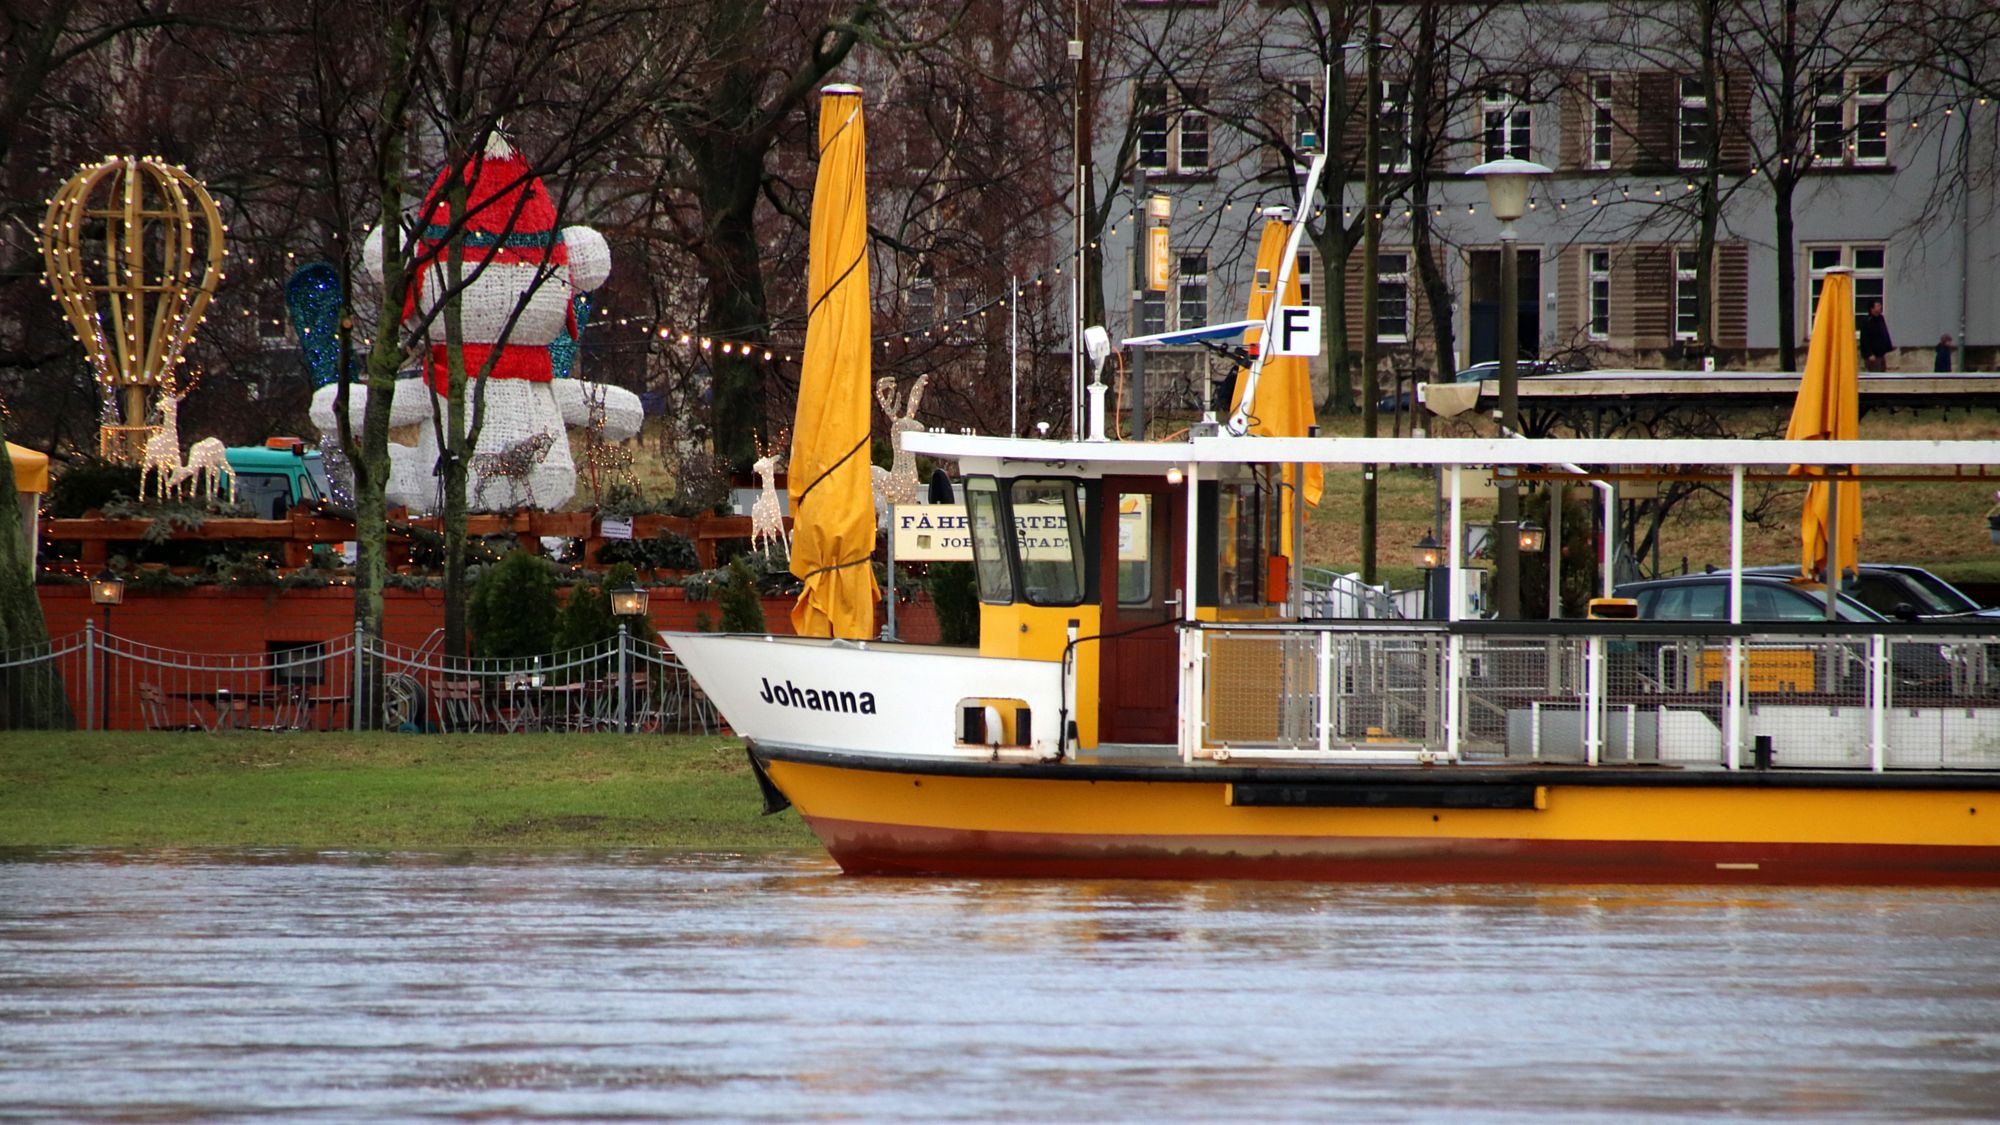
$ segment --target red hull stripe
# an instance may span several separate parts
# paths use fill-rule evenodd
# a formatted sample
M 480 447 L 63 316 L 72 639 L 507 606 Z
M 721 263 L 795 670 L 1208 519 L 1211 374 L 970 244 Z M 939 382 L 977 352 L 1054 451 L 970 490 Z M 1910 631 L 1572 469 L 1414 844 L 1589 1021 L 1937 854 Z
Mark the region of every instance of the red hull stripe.
M 808 823 L 846 873 L 860 875 L 941 875 L 1122 878 L 1215 878 L 1372 882 L 1484 883 L 1489 882 L 2000 886 L 2000 855 L 1992 848 L 1944 846 L 1462 838 L 1067 835 L 931 828 L 808 817 Z

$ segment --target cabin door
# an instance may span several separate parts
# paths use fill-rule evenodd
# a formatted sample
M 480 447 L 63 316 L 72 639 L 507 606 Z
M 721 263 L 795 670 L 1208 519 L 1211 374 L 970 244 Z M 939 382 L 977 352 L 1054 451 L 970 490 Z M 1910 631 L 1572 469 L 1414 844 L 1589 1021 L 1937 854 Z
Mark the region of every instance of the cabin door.
M 1175 743 L 1178 739 L 1178 636 L 1172 622 L 1182 617 L 1182 600 L 1186 597 L 1183 487 L 1171 485 L 1159 476 L 1104 478 L 1098 523 L 1101 602 L 1099 742 L 1107 743 Z

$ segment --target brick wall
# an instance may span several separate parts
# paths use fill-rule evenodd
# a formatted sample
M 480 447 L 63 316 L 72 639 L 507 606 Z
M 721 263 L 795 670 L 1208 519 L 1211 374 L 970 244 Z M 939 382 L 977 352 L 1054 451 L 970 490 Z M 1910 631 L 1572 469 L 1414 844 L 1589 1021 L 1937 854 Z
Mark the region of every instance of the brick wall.
M 172 649 L 209 653 L 264 653 L 268 641 L 316 641 L 353 631 L 353 596 L 351 588 L 283 589 L 197 587 L 193 589 L 155 592 L 128 589 L 123 605 L 111 609 L 110 630 L 120 637 Z M 385 638 L 396 644 L 418 647 L 443 623 L 442 591 L 389 589 L 385 591 Z M 50 636 L 59 637 L 82 630 L 87 619 L 103 625 L 102 611 L 90 602 L 87 587 L 47 585 L 38 588 Z M 703 612 L 713 624 L 721 615 L 716 602 L 670 601 L 657 589 L 649 602 L 649 614 L 656 629 L 692 631 Z M 899 633 L 909 640 L 928 641 L 936 639 L 935 620 L 927 600 L 898 605 Z M 793 597 L 763 598 L 767 628 L 774 633 L 791 634 L 790 617 Z

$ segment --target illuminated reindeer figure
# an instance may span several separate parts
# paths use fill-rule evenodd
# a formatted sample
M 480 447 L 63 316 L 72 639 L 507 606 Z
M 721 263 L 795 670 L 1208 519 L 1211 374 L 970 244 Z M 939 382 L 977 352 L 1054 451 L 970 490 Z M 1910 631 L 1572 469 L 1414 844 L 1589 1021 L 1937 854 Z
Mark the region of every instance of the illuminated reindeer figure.
M 185 465 L 175 470 L 167 481 L 166 488 L 169 492 L 177 491 L 185 482 L 189 499 L 194 498 L 199 493 L 204 499 L 213 499 L 226 491 L 234 494 L 234 471 L 228 463 L 224 444 L 214 436 L 198 441 L 189 449 Z
M 172 382 L 163 384 L 158 403 L 162 418 L 161 424 L 153 429 L 145 444 L 141 469 L 140 499 L 146 497 L 148 476 L 152 475 L 154 487 L 163 501 L 172 494 L 175 475 L 183 468 L 178 436 L 177 410 L 182 396 L 176 394 Z
M 895 380 L 889 376 L 878 379 L 876 387 L 877 400 L 891 420 L 892 466 L 886 470 L 878 466 L 871 466 L 871 479 L 879 524 L 886 524 L 892 505 L 913 503 L 917 498 L 919 485 L 914 454 L 903 448 L 904 434 L 923 431 L 924 427 L 915 418 L 929 375 L 923 375 L 913 384 L 903 408 L 899 410 L 895 400 Z

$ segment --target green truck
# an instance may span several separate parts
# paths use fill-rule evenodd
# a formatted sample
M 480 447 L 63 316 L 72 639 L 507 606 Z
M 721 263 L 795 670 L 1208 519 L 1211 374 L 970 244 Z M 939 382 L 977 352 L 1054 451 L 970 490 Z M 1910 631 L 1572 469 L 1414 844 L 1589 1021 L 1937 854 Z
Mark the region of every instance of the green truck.
M 280 519 L 296 504 L 331 499 L 332 493 L 321 452 L 307 446 L 303 440 L 290 437 L 274 437 L 261 446 L 233 447 L 225 449 L 225 456 L 235 478 L 235 497 L 251 508 L 257 518 Z

